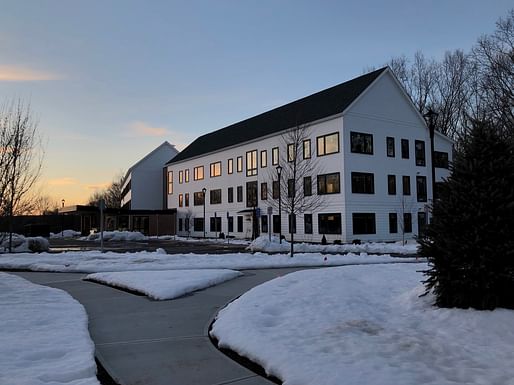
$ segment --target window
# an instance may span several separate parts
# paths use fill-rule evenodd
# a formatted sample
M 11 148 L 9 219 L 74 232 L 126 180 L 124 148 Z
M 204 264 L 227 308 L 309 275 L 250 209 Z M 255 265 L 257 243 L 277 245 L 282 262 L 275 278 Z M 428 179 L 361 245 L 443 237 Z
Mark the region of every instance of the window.
M 257 181 L 253 181 L 251 182 L 247 182 L 246 185 L 246 207 L 256 207 L 257 205 L 257 196 L 258 192 Z
M 189 183 L 189 169 L 186 169 L 184 174 L 185 176 L 185 183 Z
M 311 157 L 311 140 L 309 139 L 307 139 L 303 141 L 303 159 L 310 159 Z
M 173 171 L 168 171 L 167 183 L 168 185 L 168 194 L 173 194 Z
M 368 154 L 373 155 L 373 138 L 372 134 L 363 133 L 355 132 L 350 132 L 351 152 L 354 153 Z
M 308 176 L 303 178 L 303 182 L 304 196 L 311 196 L 312 194 L 312 181 L 310 176 Z
M 257 150 L 252 150 L 254 151 L 248 151 L 246 154 L 246 176 L 253 176 L 257 175 Z
M 228 159 L 227 164 L 227 172 L 228 174 L 232 174 L 233 172 L 233 158 L 229 158 L 231 159 Z
M 425 212 L 418 212 L 417 216 L 418 222 L 418 236 L 422 236 L 425 234 L 426 228 L 427 223 L 426 214 Z
M 183 207 L 183 194 L 179 194 L 178 199 L 178 203 L 179 207 Z
M 201 232 L 199 231 L 204 231 L 204 218 L 195 218 L 193 219 L 194 231 L 195 231 Z
M 296 156 L 295 145 L 293 144 L 288 144 L 287 147 L 287 158 L 288 162 L 292 162 L 295 160 Z
M 272 198 L 274 199 L 278 199 L 279 197 L 279 181 L 273 181 L 272 184 Z
M 237 186 L 237 202 L 242 202 L 243 200 L 243 186 Z
M 194 206 L 202 206 L 204 203 L 204 194 L 201 190 L 200 192 L 194 192 Z
M 272 217 L 273 223 L 273 233 L 280 233 L 280 219 L 279 215 L 273 215 L 273 219 Z
M 403 191 L 403 195 L 411 195 L 410 182 L 410 176 L 403 176 L 402 179 Z
M 351 172 L 352 189 L 352 193 L 370 194 L 374 194 L 374 174 L 369 173 Z
M 339 193 L 340 191 L 340 173 L 332 173 L 330 174 L 318 175 L 317 180 L 317 189 L 318 195 L 330 194 Z
M 376 234 L 375 217 L 375 213 L 352 213 L 353 229 L 353 234 Z
M 221 166 L 221 161 L 217 161 L 219 162 L 211 163 L 210 166 L 210 177 L 216 177 L 221 176 L 221 170 L 222 164 Z
M 326 135 L 317 137 L 317 155 L 320 156 L 328 155 L 334 153 L 339 153 L 339 133 L 334 133 Z
M 388 157 L 395 157 L 395 141 L 393 137 L 386 137 L 386 152 Z
M 416 140 L 415 143 L 415 160 L 416 166 L 424 166 L 426 165 L 425 154 L 425 143 L 424 141 Z
M 388 175 L 388 194 L 391 195 L 395 195 L 396 193 L 396 176 L 394 175 Z
M 426 202 L 427 200 L 427 180 L 426 176 L 416 176 L 416 180 L 417 200 L 419 202 Z
M 194 179 L 195 181 L 199 180 L 203 180 L 204 178 L 204 166 L 196 166 L 198 167 L 194 167 Z
M 267 150 L 262 150 L 260 154 L 261 169 L 267 167 Z
M 237 216 L 237 232 L 243 232 L 243 216 Z
M 266 233 L 268 232 L 268 217 L 266 215 L 262 215 L 261 218 L 261 232 Z
M 318 234 L 341 234 L 341 214 L 337 213 L 330 213 L 328 214 L 318 214 Z
M 288 217 L 288 224 L 289 228 L 288 232 L 291 233 L 296 233 L 296 215 L 292 214 L 289 214 Z
M 229 232 L 234 232 L 234 225 L 233 216 L 229 216 L 228 218 L 227 216 L 228 224 L 228 232 L 231 233 Z
M 228 203 L 233 203 L 233 187 L 229 187 L 227 191 L 228 191 L 228 195 L 227 199 Z
M 183 218 L 179 218 L 178 223 L 178 229 L 180 232 L 183 231 Z
M 398 232 L 398 226 L 397 213 L 389 213 L 389 233 L 393 234 Z
M 210 190 L 210 204 L 221 204 L 222 200 L 221 195 L 222 197 L 222 190 L 220 189 L 212 189 L 214 190 Z
M 304 233 L 307 234 L 312 234 L 313 230 L 312 223 L 312 214 L 304 214 Z
M 214 216 L 216 217 L 210 217 L 210 231 L 213 232 L 221 232 L 221 217 Z
M 261 182 L 261 200 L 267 200 L 268 189 L 267 188 L 267 183 L 263 182 L 262 184 Z
M 185 193 L 185 207 L 189 207 L 189 193 Z
M 183 182 L 183 172 L 181 169 L 179 172 L 179 179 L 178 177 L 179 181 L 179 184 L 182 184 Z
M 412 214 L 410 213 L 404 213 L 403 216 L 403 229 L 404 233 L 411 233 L 412 231 Z
M 449 164 L 448 153 L 446 152 L 434 151 L 434 167 L 439 168 L 443 168 L 447 169 L 449 168 Z
M 242 172 L 243 168 L 243 160 L 242 156 L 238 156 L 237 159 L 237 172 Z
M 279 163 L 279 149 L 278 147 L 274 147 L 273 149 L 272 147 L 272 165 L 278 165 Z
M 292 198 L 295 197 L 295 180 L 293 179 L 288 179 L 287 183 L 288 193 L 288 198 Z
M 408 139 L 401 139 L 401 154 L 403 159 L 409 159 L 409 143 Z

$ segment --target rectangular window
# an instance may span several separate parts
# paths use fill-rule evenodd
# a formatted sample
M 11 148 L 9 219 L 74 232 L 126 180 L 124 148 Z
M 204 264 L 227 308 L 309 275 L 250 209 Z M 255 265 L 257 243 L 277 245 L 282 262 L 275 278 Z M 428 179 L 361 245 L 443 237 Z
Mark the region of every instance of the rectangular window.
M 352 213 L 353 230 L 353 234 L 357 235 L 360 234 L 376 234 L 375 213 Z
M 304 233 L 307 234 L 311 234 L 313 233 L 312 214 L 304 214 Z
M 416 176 L 416 180 L 417 200 L 419 202 L 426 202 L 427 200 L 427 180 L 426 176 Z
M 189 193 L 185 193 L 185 207 L 189 207 Z
M 307 139 L 303 141 L 303 159 L 310 159 L 311 157 L 311 140 L 309 139 Z
M 210 231 L 213 232 L 221 232 L 221 217 L 217 217 L 217 216 L 215 217 L 210 217 Z
M 242 202 L 243 200 L 243 186 L 237 186 L 237 202 Z
M 258 194 L 258 183 L 257 181 L 253 181 L 251 182 L 247 182 L 246 185 L 246 207 L 257 207 L 257 202 L 258 202 L 257 198 Z
M 403 195 L 411 195 L 410 180 L 410 176 L 403 176 L 402 179 L 403 191 Z
M 374 194 L 374 173 L 369 173 L 351 172 L 351 179 L 352 193 L 369 194 Z
M 389 213 L 389 233 L 393 234 L 398 232 L 398 226 L 397 213 Z
M 404 213 L 403 216 L 403 229 L 404 233 L 411 233 L 412 231 L 412 214 L 410 213 Z
M 221 204 L 222 202 L 222 197 L 221 199 L 222 194 L 222 190 L 220 189 L 212 189 L 214 190 L 210 190 L 210 204 Z
M 295 180 L 293 179 L 288 179 L 287 183 L 288 193 L 288 198 L 292 198 L 295 197 Z
M 272 147 L 272 165 L 274 166 L 279 164 L 279 149 L 278 147 L 274 147 L 273 149 Z
M 289 233 L 296 233 L 296 215 L 292 214 L 289 214 L 288 217 L 288 222 L 289 230 L 288 228 Z
M 303 178 L 303 182 L 304 196 L 311 196 L 312 194 L 312 180 L 310 176 L 308 176 Z
M 317 175 L 317 189 L 318 195 L 331 194 L 340 193 L 340 173 L 332 173 L 330 174 Z
M 242 172 L 243 168 L 243 160 L 242 156 L 238 156 L 237 159 L 237 172 Z
M 178 229 L 180 232 L 183 231 L 183 218 L 179 218 L 178 223 Z
M 417 216 L 418 222 L 418 236 L 422 236 L 425 234 L 426 228 L 427 223 L 426 214 L 425 212 L 418 212 Z
M 193 221 L 194 231 L 197 232 L 203 232 L 204 230 L 204 218 L 194 218 Z
M 318 137 L 317 138 L 317 156 L 321 156 L 328 155 L 334 153 L 339 153 L 339 133 L 334 133 Z
M 373 155 L 373 135 L 371 134 L 356 132 L 350 132 L 351 152 L 354 153 L 368 154 Z
M 262 215 L 261 218 L 261 232 L 266 233 L 268 232 L 268 216 L 266 215 Z
M 251 150 L 253 151 L 248 151 L 246 154 L 246 176 L 253 176 L 257 175 L 257 150 Z
M 200 192 L 194 192 L 194 206 L 202 206 L 204 203 L 204 194 L 201 190 Z
M 210 166 L 210 177 L 216 177 L 221 176 L 221 170 L 222 164 L 221 166 L 221 161 L 217 161 L 219 162 L 211 163 Z
M 388 157 L 395 157 L 395 141 L 393 137 L 386 137 L 386 152 Z
M 391 195 L 396 195 L 396 176 L 394 175 L 388 175 L 388 194 Z
M 273 223 L 273 233 L 280 233 L 280 219 L 279 215 L 273 215 L 273 219 L 272 217 Z
M 401 139 L 401 154 L 403 159 L 409 159 L 409 143 L 408 139 Z
M 425 141 L 415 140 L 415 158 L 416 166 L 424 166 L 426 165 L 425 154 Z
M 318 214 L 318 232 L 321 236 L 321 234 L 341 234 L 341 214 L 337 213 L 329 213 L 327 214 Z
M 184 174 L 185 176 L 185 183 L 189 183 L 189 169 L 186 169 Z
M 292 162 L 295 160 L 296 156 L 295 145 L 293 144 L 288 144 L 287 147 L 287 158 L 288 162 Z
M 183 182 L 183 172 L 181 169 L 179 172 L 179 184 L 182 184 Z
M 261 169 L 267 167 L 267 150 L 262 150 L 260 154 Z
M 227 218 L 228 222 L 228 232 L 231 233 L 229 232 L 234 232 L 234 225 L 233 216 L 230 216 Z
M 179 194 L 178 199 L 178 205 L 179 207 L 183 207 L 183 194 Z
M 272 184 L 272 198 L 274 199 L 278 199 L 279 197 L 279 181 L 273 181 Z
M 243 231 L 243 216 L 237 216 L 237 232 L 238 232 L 242 233 Z
M 227 199 L 228 203 L 233 203 L 233 187 L 229 187 L 227 191 L 228 191 L 228 195 Z
M 173 171 L 168 171 L 167 177 L 168 181 L 167 179 L 168 190 L 168 194 L 173 194 Z
M 267 183 L 266 182 L 262 182 L 264 183 L 261 183 L 261 200 L 267 200 L 268 191 L 267 187 Z
M 228 159 L 227 164 L 227 172 L 228 174 L 232 174 L 233 172 L 233 158 L 229 158 L 231 159 Z
M 434 167 L 448 169 L 449 167 L 449 162 L 448 153 L 446 152 L 434 151 Z
M 194 179 L 195 181 L 199 180 L 203 180 L 204 178 L 204 166 L 196 166 L 198 167 L 194 167 Z

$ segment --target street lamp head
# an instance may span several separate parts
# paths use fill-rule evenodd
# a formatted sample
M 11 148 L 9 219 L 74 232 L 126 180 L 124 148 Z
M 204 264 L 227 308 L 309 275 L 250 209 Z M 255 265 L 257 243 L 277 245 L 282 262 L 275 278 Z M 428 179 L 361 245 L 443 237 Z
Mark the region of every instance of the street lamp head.
M 424 118 L 428 120 L 429 127 L 430 126 L 432 126 L 435 122 L 435 121 L 439 114 L 431 109 L 430 107 L 429 109 L 423 116 Z
M 203 194 L 205 194 L 207 190 L 205 187 L 202 189 Z
M 282 167 L 279 165 L 278 164 L 276 168 L 278 176 L 280 177 L 282 171 Z

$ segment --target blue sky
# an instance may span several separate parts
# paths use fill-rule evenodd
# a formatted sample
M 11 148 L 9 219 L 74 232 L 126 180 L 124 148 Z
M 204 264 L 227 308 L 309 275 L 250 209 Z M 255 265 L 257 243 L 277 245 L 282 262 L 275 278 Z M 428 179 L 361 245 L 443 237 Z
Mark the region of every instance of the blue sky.
M 419 49 L 428 57 L 440 58 L 446 50 L 458 49 L 469 50 L 480 35 L 493 32 L 498 17 L 504 17 L 512 6 L 512 1 L 424 1 L 290 1 L 286 0 L 234 1 L 133 1 L 3 0 L 0 16 L 0 102 L 16 98 L 29 100 L 46 142 L 45 167 L 42 182 L 44 191 L 58 201 L 65 198 L 66 204 L 83 203 L 95 188 L 104 186 L 118 173 L 126 169 L 166 139 L 181 149 L 196 137 L 362 74 L 366 68 L 383 66 L 391 57 L 403 54 L 410 58 Z

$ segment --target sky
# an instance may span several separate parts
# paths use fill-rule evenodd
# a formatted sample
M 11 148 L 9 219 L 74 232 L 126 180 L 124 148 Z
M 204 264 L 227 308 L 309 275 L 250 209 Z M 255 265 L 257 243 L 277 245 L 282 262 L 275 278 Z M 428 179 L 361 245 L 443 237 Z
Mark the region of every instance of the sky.
M 381 67 L 393 57 L 403 55 L 411 58 L 417 50 L 438 60 L 448 50 L 461 49 L 467 52 L 480 36 L 494 31 L 496 21 L 514 7 L 511 0 L 438 0 L 421 2 L 416 0 L 347 0 L 343 1 L 263 0 L 160 1 L 108 0 L 71 1 L 67 0 L 2 0 L 0 16 L 0 101 L 3 105 L 16 98 L 29 103 L 45 147 L 44 169 L 41 179 L 41 191 L 59 204 L 64 198 L 66 205 L 83 204 L 94 191 L 105 187 L 116 177 L 166 140 L 182 149 L 197 137 L 363 74 L 368 69 Z

